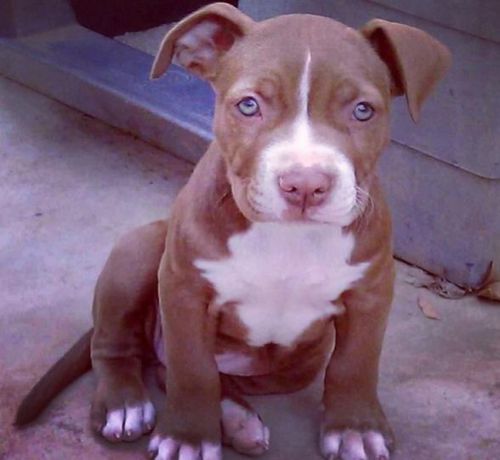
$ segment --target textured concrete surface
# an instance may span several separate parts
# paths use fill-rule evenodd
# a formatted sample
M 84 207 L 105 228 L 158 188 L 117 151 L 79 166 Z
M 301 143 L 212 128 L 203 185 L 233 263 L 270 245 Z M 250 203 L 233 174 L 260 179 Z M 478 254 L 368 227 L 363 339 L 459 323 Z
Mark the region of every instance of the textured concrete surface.
M 36 379 L 90 324 L 90 305 L 94 282 L 111 246 L 118 236 L 131 227 L 165 216 L 176 192 L 188 176 L 191 166 L 161 151 L 9 81 L 0 80 L 0 458 L 11 460 L 51 459 L 142 459 L 146 441 L 123 446 L 111 446 L 93 437 L 88 429 L 88 407 L 94 383 L 93 374 L 88 374 L 57 399 L 37 423 L 22 431 L 16 431 L 11 425 L 17 404 Z M 498 304 L 481 302 L 470 297 L 452 301 L 438 298 L 405 282 L 408 267 L 398 264 L 399 279 L 382 362 L 380 395 L 398 438 L 397 460 L 492 460 L 500 457 L 500 310 Z M 254 403 L 271 429 L 271 451 L 262 458 L 266 460 L 319 460 L 316 448 L 320 386 L 318 381 L 313 387 L 294 395 L 253 399 Z M 441 320 L 428 320 L 417 307 L 417 296 L 422 296 L 433 304 Z M 226 460 L 244 458 L 227 451 Z

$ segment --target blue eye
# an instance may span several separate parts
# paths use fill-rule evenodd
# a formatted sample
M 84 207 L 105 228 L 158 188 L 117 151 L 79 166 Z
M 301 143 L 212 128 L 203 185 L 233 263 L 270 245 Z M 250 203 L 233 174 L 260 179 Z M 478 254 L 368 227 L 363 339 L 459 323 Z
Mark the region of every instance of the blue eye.
M 237 107 L 241 114 L 242 114 L 247 117 L 250 117 L 255 115 L 259 113 L 260 109 L 258 104 L 255 98 L 251 97 L 244 97 L 237 105 Z
M 365 102 L 359 102 L 355 107 L 353 111 L 353 115 L 357 120 L 362 122 L 367 121 L 372 118 L 375 112 L 374 108 L 369 104 Z

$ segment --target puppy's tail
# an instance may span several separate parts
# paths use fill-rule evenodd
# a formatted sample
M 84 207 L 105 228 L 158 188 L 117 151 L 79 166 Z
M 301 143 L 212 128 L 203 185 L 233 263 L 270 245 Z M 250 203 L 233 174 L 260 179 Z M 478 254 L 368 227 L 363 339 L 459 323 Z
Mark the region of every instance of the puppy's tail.
M 23 400 L 18 409 L 14 424 L 20 427 L 33 421 L 47 406 L 55 396 L 75 380 L 86 372 L 91 369 L 91 361 L 90 346 L 93 329 L 91 329 L 80 338 L 47 372 L 34 386 Z

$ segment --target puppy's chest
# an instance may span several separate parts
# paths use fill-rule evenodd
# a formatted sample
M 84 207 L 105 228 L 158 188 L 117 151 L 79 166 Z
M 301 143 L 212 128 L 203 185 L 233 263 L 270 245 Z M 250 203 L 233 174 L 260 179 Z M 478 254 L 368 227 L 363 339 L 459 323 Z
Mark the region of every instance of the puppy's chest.
M 354 265 L 348 264 L 354 245 L 353 235 L 344 235 L 339 227 L 327 225 L 257 223 L 246 232 L 233 235 L 228 242 L 230 257 L 218 260 L 197 260 L 195 264 L 217 292 L 216 303 L 220 309 L 229 303 L 235 304 L 234 312 L 247 330 L 246 342 L 253 346 L 261 346 L 270 343 L 289 346 L 314 322 L 340 312 L 338 307 L 332 303 L 357 280 L 361 278 L 368 263 Z

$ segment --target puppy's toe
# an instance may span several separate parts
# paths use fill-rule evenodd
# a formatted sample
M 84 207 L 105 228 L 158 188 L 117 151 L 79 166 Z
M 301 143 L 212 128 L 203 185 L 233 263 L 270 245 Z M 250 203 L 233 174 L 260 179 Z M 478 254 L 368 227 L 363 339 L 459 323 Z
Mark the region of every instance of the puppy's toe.
M 153 429 L 155 420 L 155 412 L 153 404 L 149 401 L 135 405 L 127 405 L 124 407 L 108 411 L 106 417 L 106 422 L 101 431 L 102 436 L 106 439 L 111 442 L 128 441 L 132 441 L 136 440 L 144 434 L 149 432 Z
M 164 437 L 156 433 L 151 439 L 148 448 L 149 458 L 156 460 L 222 460 L 222 451 L 220 445 L 209 442 L 202 442 L 197 445 L 193 445 L 181 442 L 169 436 Z
M 238 452 L 248 455 L 261 455 L 269 449 L 269 443 L 270 433 L 268 427 L 266 427 L 257 413 L 245 407 L 230 399 L 225 399 L 221 402 L 222 412 L 222 422 L 224 441 L 226 444 L 230 445 Z
M 108 412 L 106 416 L 106 422 L 104 426 L 101 431 L 102 436 L 106 439 L 111 442 L 118 442 L 122 440 L 123 436 L 123 428 L 125 416 L 125 411 L 122 407 Z
M 377 460 L 389 460 L 390 454 L 384 438 L 380 432 L 374 431 L 369 431 L 365 433 L 364 432 L 363 437 L 365 448 L 369 456 Z
M 383 436 L 379 432 L 373 431 L 362 432 L 355 430 L 345 429 L 347 430 L 332 430 L 322 436 L 321 449 L 323 455 L 326 460 L 390 460 L 389 450 Z

